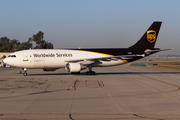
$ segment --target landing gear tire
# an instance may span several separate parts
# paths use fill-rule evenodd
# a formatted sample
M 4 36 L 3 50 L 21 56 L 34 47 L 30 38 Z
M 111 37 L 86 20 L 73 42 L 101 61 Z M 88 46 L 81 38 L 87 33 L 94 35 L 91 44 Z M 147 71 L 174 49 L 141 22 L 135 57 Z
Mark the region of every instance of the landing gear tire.
M 88 71 L 87 70 L 86 75 L 94 75 L 97 74 L 93 71 Z
M 71 74 L 78 75 L 81 73 L 79 72 L 71 72 Z
M 26 71 L 25 73 L 23 73 L 24 76 L 28 76 L 27 75 Z
M 23 72 L 24 71 L 23 75 L 26 76 L 27 76 L 27 69 L 26 68 L 22 68 Z

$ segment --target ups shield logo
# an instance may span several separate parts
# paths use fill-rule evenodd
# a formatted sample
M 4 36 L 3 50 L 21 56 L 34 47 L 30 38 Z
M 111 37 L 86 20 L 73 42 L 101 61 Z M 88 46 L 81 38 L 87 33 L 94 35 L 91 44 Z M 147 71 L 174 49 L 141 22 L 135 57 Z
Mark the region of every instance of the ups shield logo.
M 150 31 L 147 31 L 147 40 L 151 43 L 155 42 L 156 38 L 156 31 L 152 30 L 148 30 Z

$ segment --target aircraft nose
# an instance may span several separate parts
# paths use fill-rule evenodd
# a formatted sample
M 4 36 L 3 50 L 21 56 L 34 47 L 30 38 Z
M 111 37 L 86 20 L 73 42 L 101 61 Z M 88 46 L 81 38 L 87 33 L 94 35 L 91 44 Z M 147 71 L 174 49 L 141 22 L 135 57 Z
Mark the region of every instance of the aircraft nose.
M 6 58 L 2 61 L 5 63 L 9 65 L 11 64 L 9 60 L 9 58 Z
M 6 57 L 3 61 L 3 62 L 7 64 L 8 60 Z

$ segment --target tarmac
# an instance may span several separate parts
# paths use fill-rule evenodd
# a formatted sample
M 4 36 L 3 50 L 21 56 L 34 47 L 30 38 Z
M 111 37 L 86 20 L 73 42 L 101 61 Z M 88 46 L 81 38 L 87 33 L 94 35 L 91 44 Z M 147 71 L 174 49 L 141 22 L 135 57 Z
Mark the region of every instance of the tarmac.
M 72 75 L 63 69 L 52 72 L 45 72 L 40 69 L 28 69 L 28 76 L 22 76 L 20 68 L 0 68 L 0 120 L 66 120 L 136 120 L 180 120 L 180 71 L 150 67 L 132 67 L 127 64 L 113 67 L 93 68 L 94 71 L 96 71 L 97 75 L 85 75 L 85 70 L 79 75 Z

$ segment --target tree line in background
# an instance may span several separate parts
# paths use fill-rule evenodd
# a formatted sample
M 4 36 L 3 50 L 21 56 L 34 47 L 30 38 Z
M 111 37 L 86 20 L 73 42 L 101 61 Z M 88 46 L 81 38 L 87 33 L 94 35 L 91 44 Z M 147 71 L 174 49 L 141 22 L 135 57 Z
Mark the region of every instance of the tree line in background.
M 1 37 L 0 40 L 0 52 L 13 52 L 21 50 L 31 49 L 29 48 L 36 49 L 53 49 L 53 44 L 44 40 L 43 41 L 43 37 L 44 33 L 40 31 L 38 33 L 29 38 L 27 42 L 20 43 L 19 40 L 14 39 L 12 40 L 8 39 L 10 38 L 5 37 Z M 32 47 L 32 42 L 35 42 L 36 44 L 37 45 L 33 48 L 32 48 L 33 46 Z

